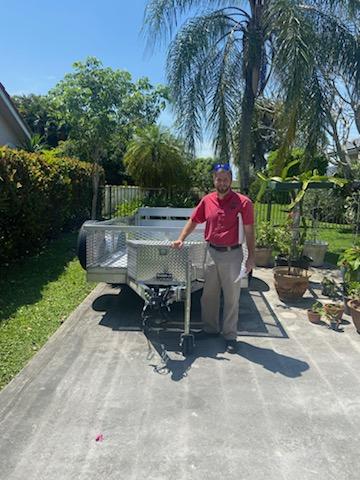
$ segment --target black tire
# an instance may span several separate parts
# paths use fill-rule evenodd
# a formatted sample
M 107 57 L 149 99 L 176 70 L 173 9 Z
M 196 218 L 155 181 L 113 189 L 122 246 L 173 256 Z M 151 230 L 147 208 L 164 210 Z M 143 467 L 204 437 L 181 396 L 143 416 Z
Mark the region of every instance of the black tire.
M 80 229 L 77 240 L 77 255 L 80 264 L 83 269 L 86 270 L 86 233 L 84 229 L 84 225 L 88 223 L 94 223 L 94 221 L 88 221 L 84 222 Z

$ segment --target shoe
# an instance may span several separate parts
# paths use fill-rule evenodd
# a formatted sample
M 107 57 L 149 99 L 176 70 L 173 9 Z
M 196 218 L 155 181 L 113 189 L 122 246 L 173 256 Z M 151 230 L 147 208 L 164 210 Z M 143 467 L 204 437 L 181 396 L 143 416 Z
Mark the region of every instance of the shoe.
M 204 339 L 213 338 L 219 337 L 220 333 L 220 332 L 209 333 L 204 330 L 201 330 L 197 332 L 194 332 L 195 339 L 200 340 Z
M 233 354 L 237 353 L 238 349 L 238 345 L 236 340 L 226 340 L 226 351 L 231 354 Z

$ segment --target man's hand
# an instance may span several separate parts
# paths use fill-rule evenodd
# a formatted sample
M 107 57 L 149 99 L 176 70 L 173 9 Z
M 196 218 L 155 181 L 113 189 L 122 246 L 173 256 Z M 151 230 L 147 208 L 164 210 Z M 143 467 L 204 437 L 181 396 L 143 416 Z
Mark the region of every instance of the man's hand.
M 245 264 L 246 272 L 248 273 L 252 270 L 254 269 L 255 265 L 254 257 L 253 256 L 249 256 L 246 261 Z
M 172 242 L 172 248 L 179 249 L 181 249 L 182 248 L 184 243 L 183 241 L 178 239 L 178 240 Z

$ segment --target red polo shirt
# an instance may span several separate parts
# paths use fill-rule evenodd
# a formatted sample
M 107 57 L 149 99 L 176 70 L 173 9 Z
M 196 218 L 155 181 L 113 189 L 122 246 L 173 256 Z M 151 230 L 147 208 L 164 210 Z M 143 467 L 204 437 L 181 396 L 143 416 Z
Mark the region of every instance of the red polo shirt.
M 206 222 L 205 233 L 205 240 L 215 245 L 226 246 L 236 245 L 238 242 L 238 214 L 241 213 L 244 225 L 254 224 L 254 210 L 252 201 L 246 196 L 230 190 L 223 199 L 219 198 L 217 192 L 213 192 L 203 197 L 191 216 L 191 220 L 197 223 L 202 223 Z

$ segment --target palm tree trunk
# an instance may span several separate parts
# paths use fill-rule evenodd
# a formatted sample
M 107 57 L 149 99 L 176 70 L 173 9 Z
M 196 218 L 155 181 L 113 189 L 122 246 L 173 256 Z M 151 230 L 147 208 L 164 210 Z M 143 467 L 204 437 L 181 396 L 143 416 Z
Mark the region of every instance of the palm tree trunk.
M 244 45 L 244 52 L 248 52 L 244 60 L 244 69 L 245 89 L 242 101 L 241 110 L 240 133 L 240 138 L 238 144 L 239 149 L 237 153 L 238 159 L 240 182 L 240 188 L 243 193 L 248 193 L 250 180 L 250 164 L 252 159 L 253 147 L 253 137 L 252 130 L 255 107 L 255 100 L 259 92 L 259 88 L 261 80 L 261 68 L 263 59 L 264 39 L 262 24 L 263 2 L 259 2 L 252 0 L 250 4 L 252 15 L 247 34 L 243 39 Z
M 238 160 L 240 183 L 240 188 L 243 193 L 248 193 L 250 180 L 250 165 L 252 157 L 252 126 L 255 104 L 255 97 L 252 88 L 251 81 L 246 81 L 244 96 L 242 101 L 240 135 L 238 147 Z

